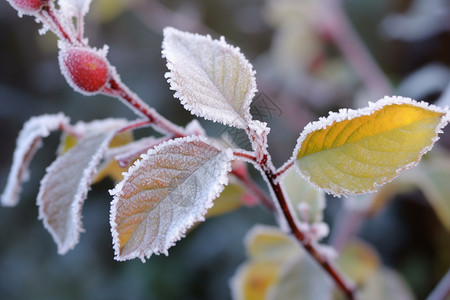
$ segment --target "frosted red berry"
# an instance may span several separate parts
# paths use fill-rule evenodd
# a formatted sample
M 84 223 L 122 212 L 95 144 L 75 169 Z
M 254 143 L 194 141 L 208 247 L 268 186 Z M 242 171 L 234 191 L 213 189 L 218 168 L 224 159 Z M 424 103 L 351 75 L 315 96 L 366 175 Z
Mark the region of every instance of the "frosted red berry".
M 30 14 L 35 13 L 41 10 L 44 5 L 48 3 L 48 0 L 9 0 L 10 4 L 17 10 L 21 13 L 26 14 Z
M 76 47 L 62 50 L 60 54 L 60 63 L 62 71 L 69 83 L 76 89 L 80 90 L 86 94 L 92 94 L 100 91 L 107 82 L 109 78 L 109 66 L 105 57 L 89 49 Z

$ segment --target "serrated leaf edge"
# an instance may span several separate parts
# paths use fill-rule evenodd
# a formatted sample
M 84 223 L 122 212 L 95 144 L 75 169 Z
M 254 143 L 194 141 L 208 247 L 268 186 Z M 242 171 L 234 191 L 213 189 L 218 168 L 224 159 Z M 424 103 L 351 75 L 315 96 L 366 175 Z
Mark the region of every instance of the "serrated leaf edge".
M 443 114 L 440 121 L 435 131 L 435 137 L 432 139 L 430 144 L 422 149 L 418 156 L 417 160 L 407 165 L 399 167 L 396 171 L 396 176 L 379 184 L 375 183 L 371 189 L 358 193 L 353 192 L 349 190 L 344 190 L 343 194 L 338 194 L 329 189 L 320 187 L 313 182 L 308 175 L 305 175 L 297 166 L 296 170 L 310 183 L 316 188 L 336 197 L 345 196 L 355 194 L 362 194 L 376 191 L 378 187 L 391 181 L 397 177 L 400 173 L 417 165 L 424 154 L 428 152 L 439 138 L 438 134 L 442 133 L 442 129 L 450 122 L 450 111 L 448 107 L 442 108 L 423 101 L 416 101 L 408 97 L 394 96 L 386 96 L 374 103 L 370 101 L 368 106 L 357 110 L 351 109 L 341 109 L 337 112 L 330 112 L 328 117 L 322 117 L 317 121 L 309 123 L 302 132 L 293 151 L 292 157 L 280 169 L 295 161 L 297 154 L 300 150 L 303 142 L 309 134 L 315 131 L 326 128 L 336 122 L 347 120 L 351 120 L 358 117 L 370 115 L 386 106 L 396 104 L 408 104 L 417 107 L 422 108 Z
M 168 146 L 195 141 L 200 141 L 209 145 L 213 145 L 205 137 L 199 136 L 189 136 L 166 141 L 149 150 L 146 154 L 141 155 L 139 160 L 136 161 L 128 170 L 129 171 L 123 173 L 124 179 L 116 185 L 114 189 L 109 190 L 110 195 L 113 196 L 110 207 L 110 222 L 113 245 L 115 255 L 114 259 L 118 261 L 125 261 L 130 259 L 139 258 L 144 262 L 153 254 L 159 255 L 159 252 L 146 252 L 139 256 L 131 256 L 133 255 L 123 256 L 120 253 L 120 241 L 119 234 L 116 228 L 118 224 L 115 222 L 118 202 L 124 185 L 135 170 L 139 169 L 143 162 L 147 160 L 153 154 Z M 213 205 L 214 199 L 218 197 L 228 183 L 228 178 L 227 174 L 231 171 L 231 160 L 233 156 L 231 149 L 223 149 L 219 151 L 226 155 L 228 159 L 228 166 L 217 180 L 216 188 L 211 190 L 203 210 L 198 216 L 194 217 L 190 215 L 185 223 L 185 227 L 181 231 L 182 233 L 178 236 L 169 237 L 165 246 L 166 251 L 162 252 L 164 255 L 168 256 L 168 249 L 181 239 L 189 228 L 197 222 L 204 221 L 206 213 Z
M 70 239 L 66 239 L 65 241 L 61 240 L 57 234 L 44 218 L 43 203 L 42 204 L 43 191 L 43 187 L 46 183 L 49 175 L 59 158 L 63 157 L 71 154 L 70 150 L 55 160 L 50 166 L 46 168 L 46 174 L 41 181 L 39 193 L 37 199 L 37 203 L 39 207 L 39 219 L 43 221 L 45 227 L 50 233 L 57 245 L 58 250 L 58 254 L 64 254 L 73 248 L 78 243 L 80 234 L 83 231 L 81 219 L 81 211 L 92 181 L 93 177 L 102 158 L 107 149 L 109 144 L 116 133 L 116 131 L 112 131 L 105 139 L 92 158 L 87 167 L 83 170 L 82 178 L 79 182 L 77 189 L 78 192 L 75 194 L 74 199 L 71 204 L 72 215 L 77 215 L 80 217 L 72 219 L 77 223 L 71 225 L 78 229 L 77 230 L 74 237 Z
M 16 148 L 13 155 L 13 161 L 4 190 L 0 197 L 2 206 L 16 206 L 19 201 L 19 197 L 21 190 L 21 184 L 28 180 L 28 166 L 35 153 L 40 147 L 41 139 L 49 136 L 51 132 L 57 130 L 60 126 L 69 124 L 70 119 L 62 113 L 61 113 L 51 115 L 47 114 L 30 118 L 24 125 L 18 136 L 16 144 Z M 40 124 L 39 133 L 29 137 L 23 135 L 29 130 L 28 129 Z M 24 144 L 24 142 L 27 146 L 26 150 L 18 151 L 24 148 L 19 146 Z M 50 120 L 50 124 L 43 124 L 43 119 Z M 24 137 L 27 140 L 23 141 Z
M 165 77 L 170 86 L 171 90 L 175 91 L 174 97 L 179 99 L 184 108 L 196 116 L 215 122 L 242 129 L 247 128 L 247 123 L 251 121 L 252 117 L 250 113 L 250 105 L 257 91 L 257 87 L 255 77 L 256 72 L 250 63 L 241 52 L 239 47 L 235 47 L 227 43 L 222 35 L 219 40 L 212 39 L 210 35 L 205 36 L 200 34 L 181 31 L 172 27 L 166 27 L 163 31 L 164 39 L 162 45 L 162 57 L 167 59 L 167 63 L 166 65 L 169 70 L 170 71 L 165 73 Z M 240 61 L 244 62 L 249 68 L 249 73 L 253 75 L 251 78 L 251 87 L 242 103 L 242 106 L 247 106 L 246 116 L 242 116 L 237 112 L 236 112 L 242 120 L 242 122 L 230 122 L 230 123 L 219 121 L 207 116 L 202 110 L 199 110 L 189 104 L 189 100 L 183 95 L 178 92 L 178 85 L 174 82 L 173 77 L 174 67 L 167 57 L 166 42 L 166 38 L 175 34 L 182 34 L 197 39 L 202 39 L 219 45 L 219 46 L 229 50 L 238 57 Z

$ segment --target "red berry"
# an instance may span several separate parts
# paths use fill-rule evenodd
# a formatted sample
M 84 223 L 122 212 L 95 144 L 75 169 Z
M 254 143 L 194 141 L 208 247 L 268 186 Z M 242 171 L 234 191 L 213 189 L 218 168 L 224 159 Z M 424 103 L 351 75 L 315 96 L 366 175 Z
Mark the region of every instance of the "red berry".
M 69 84 L 75 89 L 81 90 L 82 93 L 89 94 L 93 94 L 100 91 L 107 82 L 109 78 L 109 66 L 105 57 L 89 49 L 78 47 L 62 49 L 59 56 L 61 69 Z
M 10 4 L 17 10 L 21 13 L 26 14 L 32 14 L 41 10 L 44 5 L 48 3 L 48 0 L 9 0 Z

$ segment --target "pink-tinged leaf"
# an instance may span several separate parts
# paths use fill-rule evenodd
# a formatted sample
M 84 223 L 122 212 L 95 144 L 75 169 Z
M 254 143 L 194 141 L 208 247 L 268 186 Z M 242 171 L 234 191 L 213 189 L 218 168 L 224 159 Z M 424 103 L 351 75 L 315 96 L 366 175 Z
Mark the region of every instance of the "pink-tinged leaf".
M 176 91 L 174 96 L 180 99 L 185 108 L 195 115 L 217 122 L 243 129 L 245 129 L 251 119 L 250 104 L 256 91 L 254 72 L 252 66 L 238 49 L 226 43 L 223 37 L 219 40 L 214 40 L 209 36 L 204 36 L 180 31 L 169 27 L 164 30 L 163 50 L 162 54 L 166 58 L 169 71 L 166 75 L 170 84 L 171 89 Z
M 232 154 L 230 150 L 220 150 L 210 144 L 204 137 L 188 137 L 167 141 L 152 149 L 131 167 L 121 182 L 110 192 L 114 197 L 111 208 L 111 215 L 110 220 L 116 259 L 121 260 L 133 259 L 138 257 L 144 260 L 154 254 L 163 253 L 167 255 L 168 248 L 174 245 L 195 222 L 202 221 L 207 211 L 213 204 L 213 200 L 219 195 L 227 181 L 227 174 L 231 169 L 231 162 Z
M 16 148 L 13 157 L 13 162 L 5 189 L 1 197 L 1 204 L 5 206 L 14 206 L 18 203 L 21 190 L 21 184 L 28 179 L 28 166 L 35 153 L 41 145 L 42 138 L 47 137 L 51 132 L 56 130 L 63 126 L 68 125 L 69 119 L 61 113 L 54 115 L 44 115 L 32 118 L 24 124 L 23 128 L 20 133 L 16 144 Z
M 75 246 L 79 239 L 79 234 L 82 230 L 81 217 L 81 212 L 83 203 L 86 197 L 94 174 L 109 144 L 116 132 L 115 129 L 107 132 L 90 134 L 77 141 L 77 144 L 60 156 L 47 168 L 45 177 L 42 179 L 37 201 L 39 208 L 39 216 L 43 221 L 45 226 L 53 237 L 58 247 L 58 254 L 64 254 Z

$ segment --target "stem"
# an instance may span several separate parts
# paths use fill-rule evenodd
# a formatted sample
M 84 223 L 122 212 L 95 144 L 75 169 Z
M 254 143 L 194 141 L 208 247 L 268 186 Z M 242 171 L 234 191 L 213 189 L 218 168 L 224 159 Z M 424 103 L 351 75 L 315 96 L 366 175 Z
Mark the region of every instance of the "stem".
M 288 163 L 277 172 L 274 167 L 267 149 L 267 138 L 268 130 L 263 131 L 260 135 L 253 126 L 249 126 L 246 131 L 250 140 L 253 140 L 252 145 L 255 156 L 255 163 L 262 173 L 268 183 L 275 201 L 277 201 L 279 205 L 280 213 L 284 216 L 292 234 L 304 248 L 322 267 L 331 277 L 337 285 L 349 299 L 355 299 L 354 287 L 347 283 L 344 277 L 330 261 L 326 256 L 321 253 L 317 246 L 298 226 L 289 207 L 288 203 L 280 184 L 278 174 L 282 174 L 286 170 L 291 163 Z
M 119 132 L 123 132 L 137 128 L 139 128 L 143 127 L 147 125 L 151 125 L 151 123 L 149 120 L 145 119 L 143 120 L 138 120 L 134 122 L 129 123 L 128 125 L 120 129 Z
M 332 278 L 340 289 L 344 292 L 348 299 L 355 299 L 354 287 L 347 283 L 344 277 L 332 263 L 328 259 L 328 258 L 320 253 L 315 244 L 311 243 L 306 237 L 305 233 L 299 229 L 291 212 L 288 206 L 287 201 L 281 188 L 279 182 L 276 182 L 276 177 L 272 170 L 263 166 L 262 167 L 263 171 L 277 199 L 283 214 L 290 228 L 292 233 L 295 237 L 302 245 L 306 251 L 312 255 L 312 256 Z
M 445 275 L 429 296 L 428 295 L 427 300 L 442 300 L 447 299 L 447 298 L 450 294 L 450 268 Z
M 50 6 L 43 6 L 42 11 L 39 15 L 42 21 L 48 25 L 56 35 L 74 45 L 74 41 L 73 41 L 71 36 L 55 14 L 53 5 L 48 5 Z
M 286 172 L 289 168 L 293 166 L 294 162 L 294 160 L 292 160 L 292 161 L 284 165 L 279 169 L 276 172 L 274 176 L 277 178 Z
M 244 160 L 248 160 L 250 162 L 254 164 L 257 164 L 257 160 L 255 155 L 253 153 L 245 151 L 241 151 L 240 149 L 235 149 L 233 153 L 233 156 L 243 158 Z
M 392 93 L 392 87 L 384 74 L 351 25 L 342 7 L 341 0 L 325 0 L 325 6 L 327 10 L 327 17 L 331 19 L 332 21 L 325 25 L 327 31 L 331 36 L 336 45 L 368 88 L 377 94 L 386 95 Z
M 173 135 L 171 136 L 176 137 L 183 137 L 187 135 L 186 131 L 181 127 L 176 125 L 165 118 L 147 104 L 135 94 L 130 91 L 121 81 L 114 78 L 111 78 L 108 85 L 104 88 L 102 92 L 106 95 L 112 96 L 118 98 L 131 107 L 133 111 L 139 115 L 146 117 L 148 119 L 148 123 L 158 130 L 165 134 Z

